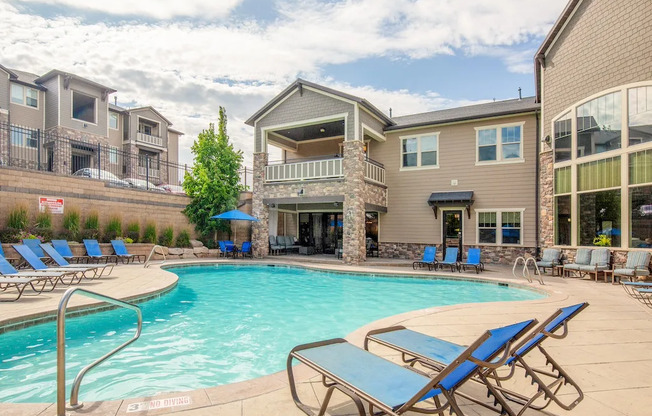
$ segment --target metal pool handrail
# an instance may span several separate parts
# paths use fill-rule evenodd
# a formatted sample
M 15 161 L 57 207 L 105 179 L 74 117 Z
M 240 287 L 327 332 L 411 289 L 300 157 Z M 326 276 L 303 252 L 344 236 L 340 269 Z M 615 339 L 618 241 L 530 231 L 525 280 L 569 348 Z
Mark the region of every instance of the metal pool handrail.
M 151 250 L 144 264 L 144 268 L 147 268 L 151 259 L 151 258 L 155 253 L 156 248 L 161 248 L 161 252 L 159 253 L 163 256 L 163 260 L 165 263 L 166 259 L 166 256 L 163 249 L 163 246 L 159 245 L 154 245 Z
M 534 265 L 535 273 L 538 277 L 538 281 L 541 285 L 545 284 L 542 279 L 540 271 L 536 263 L 535 259 L 531 257 L 527 259 L 521 256 L 516 258 L 512 271 L 514 277 L 518 278 L 520 276 L 517 276 L 515 270 L 520 261 L 524 262 L 523 263 L 522 277 L 526 279 L 529 283 L 533 282 L 528 265 L 529 261 Z
M 86 373 L 139 338 L 142 328 L 142 313 L 140 307 L 105 295 L 79 288 L 70 288 L 63 295 L 59 304 L 57 314 L 57 416 L 66 416 L 65 388 L 65 316 L 68 303 L 73 294 L 77 293 L 121 307 L 135 311 L 138 319 L 138 325 L 136 333 L 133 338 L 127 341 L 101 357 L 81 370 L 75 378 L 71 389 L 70 404 L 69 410 L 82 408 L 83 404 L 78 402 L 78 395 L 81 382 Z

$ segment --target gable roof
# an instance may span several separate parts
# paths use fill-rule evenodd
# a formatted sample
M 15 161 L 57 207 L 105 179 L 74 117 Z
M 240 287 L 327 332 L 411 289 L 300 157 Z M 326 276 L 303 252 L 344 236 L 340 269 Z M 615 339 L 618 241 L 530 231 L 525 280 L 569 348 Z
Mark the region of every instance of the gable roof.
M 541 93 L 540 89 L 541 81 L 541 71 L 540 67 L 542 64 L 545 68 L 545 55 L 575 10 L 582 0 L 569 0 L 562 13 L 554 24 L 536 53 L 534 61 L 536 98 L 537 102 L 540 102 L 541 98 Z
M 9 74 L 10 81 L 19 84 L 31 87 L 40 90 L 47 91 L 47 88 L 43 86 L 36 83 L 35 80 L 40 76 L 27 72 L 14 69 L 10 69 L 1 65 L 0 64 L 0 69 Z
M 333 89 L 311 82 L 299 78 L 271 100 L 244 122 L 248 125 L 254 126 L 255 121 L 259 119 L 266 112 L 285 98 L 294 90 L 300 88 L 305 85 L 314 89 L 343 98 L 343 99 L 355 102 L 359 104 L 383 121 L 387 125 L 393 125 L 394 121 L 365 99 L 355 96 Z
M 42 76 L 35 79 L 34 82 L 40 84 L 54 77 L 59 75 L 72 77 L 72 78 L 93 86 L 104 91 L 108 94 L 113 93 L 118 91 L 112 88 L 111 88 L 90 80 L 71 73 L 69 73 L 55 69 L 53 69 Z
M 535 97 L 525 97 L 521 99 L 513 99 L 480 104 L 435 111 L 392 118 L 396 124 L 385 129 L 387 131 L 397 130 L 438 124 L 456 122 L 476 119 L 514 114 L 525 113 L 535 111 L 540 109 L 540 105 L 535 101 Z
M 109 103 L 109 110 L 111 111 L 124 113 L 128 113 L 128 110 L 122 107 Z
M 171 127 L 172 123 L 158 111 L 154 108 L 151 106 L 143 106 L 145 107 L 140 107 L 126 110 L 130 113 L 142 110 L 150 110 L 153 112 L 162 119 Z

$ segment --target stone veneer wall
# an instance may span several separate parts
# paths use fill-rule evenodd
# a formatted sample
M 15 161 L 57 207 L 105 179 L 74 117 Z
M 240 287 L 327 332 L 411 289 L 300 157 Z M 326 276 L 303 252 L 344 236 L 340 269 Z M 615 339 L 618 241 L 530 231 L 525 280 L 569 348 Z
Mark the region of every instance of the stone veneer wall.
M 365 220 L 365 190 L 366 184 L 364 180 L 364 154 L 363 149 L 364 143 L 361 141 L 346 141 L 344 144 L 344 150 L 343 169 L 346 179 L 343 209 L 343 259 L 346 264 L 356 264 L 362 261 L 366 260 L 366 248 L 365 239 L 366 235 Z
M 64 137 L 73 140 L 86 143 L 92 146 L 100 143 L 104 145 L 108 145 L 108 137 L 101 136 L 86 132 L 59 126 L 52 128 L 45 131 L 44 147 L 50 146 L 50 140 L 48 140 L 48 133 L 58 137 L 52 141 L 53 151 L 53 163 L 52 172 L 59 174 L 68 174 L 72 173 L 70 164 L 72 159 L 72 150 L 70 142 L 57 139 Z M 104 166 L 108 161 L 108 154 L 100 161 Z M 97 168 L 97 162 L 92 160 L 92 166 Z
M 364 202 L 372 204 L 387 207 L 387 186 L 365 181 L 364 186 Z
M 512 264 L 517 257 L 522 256 L 531 257 L 535 256 L 536 250 L 534 247 L 519 247 L 497 246 L 464 245 L 465 252 L 470 248 L 481 248 L 482 252 L 482 261 L 486 264 Z M 379 256 L 383 258 L 394 258 L 414 260 L 421 259 L 426 246 L 430 246 L 433 244 L 379 242 Z M 443 248 L 441 244 L 437 244 L 437 258 L 441 259 Z
M 253 195 L 252 206 L 252 215 L 260 221 L 252 223 L 252 244 L 253 256 L 259 258 L 269 255 L 269 207 L 263 204 L 263 199 L 265 192 L 264 188 L 265 174 L 265 170 L 268 160 L 268 153 L 254 153 L 253 158 L 253 180 L 252 191 Z
M 0 128 L 0 166 L 8 164 L 9 154 L 9 144 L 10 142 L 8 137 L 9 133 L 9 128 Z M 8 125 L 9 119 L 8 111 L 4 109 L 0 109 L 0 126 Z

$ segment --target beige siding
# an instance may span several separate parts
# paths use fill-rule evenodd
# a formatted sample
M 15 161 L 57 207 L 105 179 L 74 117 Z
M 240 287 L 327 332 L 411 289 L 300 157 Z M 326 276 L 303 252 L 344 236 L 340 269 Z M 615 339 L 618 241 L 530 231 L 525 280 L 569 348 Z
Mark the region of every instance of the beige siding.
M 100 136 L 108 137 L 108 99 L 102 102 L 100 89 L 74 79 L 72 79 L 67 90 L 62 87 L 60 100 L 61 126 L 66 127 L 80 131 L 94 134 Z M 72 118 L 72 96 L 73 90 L 96 98 L 96 123 L 88 123 L 81 121 Z
M 10 95 L 10 87 L 9 74 L 0 69 L 0 108 L 5 110 L 9 109 Z
M 348 102 L 319 93 L 310 90 L 304 87 L 302 96 L 299 92 L 295 92 L 268 114 L 256 122 L 255 135 L 255 152 L 262 152 L 262 128 L 272 126 L 312 119 L 347 113 L 347 117 L 345 129 L 346 135 L 349 140 L 353 140 L 355 134 L 354 105 Z
M 63 89 L 59 75 L 49 79 L 43 84 L 47 89 L 45 97 L 45 129 L 50 129 L 57 126 L 59 122 L 59 91 Z
M 179 134 L 168 131 L 168 151 L 167 153 L 168 157 L 168 161 L 174 163 L 178 163 L 179 145 Z
M 43 129 L 44 127 L 45 92 L 38 90 L 38 108 L 31 107 L 14 103 L 9 103 L 10 118 L 10 122 L 15 125 L 19 125 L 33 129 Z
M 168 132 L 167 127 L 167 122 L 149 108 L 145 108 L 129 112 L 131 113 L 130 131 L 130 139 L 135 141 L 138 128 L 138 118 L 140 117 L 159 123 L 159 129 L 158 136 L 165 138 L 167 138 Z
M 380 241 L 387 242 L 438 244 L 442 242 L 442 214 L 435 219 L 432 210 L 426 202 L 432 192 L 458 191 L 473 191 L 475 202 L 472 207 L 470 220 L 464 213 L 463 226 L 465 244 L 476 244 L 476 209 L 524 209 L 522 236 L 524 246 L 535 246 L 535 188 L 536 140 L 536 118 L 534 114 L 495 119 L 489 119 L 452 125 L 443 125 L 406 132 L 388 132 L 386 143 L 374 143 L 374 158 L 383 163 L 386 169 L 386 183 L 388 187 L 388 213 L 380 216 Z M 476 166 L 476 127 L 499 125 L 524 121 L 523 132 L 523 153 L 525 162 L 519 163 Z M 400 171 L 400 136 L 439 131 L 439 169 Z M 458 180 L 458 186 L 451 186 L 451 180 Z
M 120 147 L 121 149 L 123 142 L 123 119 L 124 115 L 120 113 L 111 111 L 110 110 L 109 114 L 118 114 L 118 129 L 113 129 L 109 127 L 108 129 L 109 141 L 110 146 Z M 108 119 L 107 122 L 108 124 Z
M 343 138 L 337 138 L 339 139 L 323 140 L 299 144 L 297 152 L 287 152 L 287 159 L 307 158 L 311 157 L 324 156 L 324 158 L 331 158 L 338 154 L 341 154 L 341 149 L 340 144 L 343 143 Z

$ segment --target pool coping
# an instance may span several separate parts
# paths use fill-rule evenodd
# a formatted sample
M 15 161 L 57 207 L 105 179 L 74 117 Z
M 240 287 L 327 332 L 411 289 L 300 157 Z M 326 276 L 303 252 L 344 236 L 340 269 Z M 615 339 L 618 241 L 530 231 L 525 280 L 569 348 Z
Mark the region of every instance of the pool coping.
M 258 397 L 289 386 L 286 369 L 275 373 L 240 382 L 191 390 L 161 392 L 156 395 L 94 402 L 89 402 L 76 412 L 70 413 L 87 414 L 91 408 L 110 408 L 116 410 L 112 414 L 125 413 L 129 405 L 174 396 L 204 396 L 208 403 L 175 408 L 161 409 L 165 411 L 148 411 L 146 415 L 169 413 L 192 409 L 207 408 Z M 418 277 L 433 279 L 432 272 L 396 270 L 374 270 L 374 266 L 366 266 L 362 271 L 355 266 L 349 266 L 329 264 L 311 264 L 307 265 L 290 261 L 276 260 L 270 261 L 266 259 L 257 260 L 191 259 L 170 261 L 150 265 L 149 271 L 160 270 L 175 275 L 174 282 L 158 289 L 136 295 L 128 296 L 120 299 L 140 302 L 161 296 L 173 289 L 178 283 L 178 276 L 166 269 L 177 267 L 191 267 L 211 264 L 236 265 L 264 265 L 269 264 L 348 274 Z M 482 304 L 497 305 L 505 303 L 557 303 L 569 296 L 556 290 L 502 278 L 484 276 L 477 278 L 471 275 L 456 275 L 452 273 L 438 272 L 436 276 L 448 280 L 479 281 L 490 284 L 502 283 L 508 286 L 535 291 L 548 296 L 540 299 L 512 301 L 482 302 Z M 470 308 L 480 303 L 466 303 L 460 304 L 434 307 L 410 311 L 386 317 L 366 324 L 347 335 L 345 339 L 357 345 L 361 345 L 364 336 L 369 330 L 397 324 L 410 319 L 460 309 Z M 294 367 L 295 378 L 297 382 L 305 381 L 315 376 L 304 364 Z M 7 403 L 21 415 L 20 409 L 37 406 L 54 410 L 56 403 Z M 88 312 L 93 313 L 105 309 L 100 305 Z M 56 319 L 56 310 L 49 310 L 39 314 L 53 314 Z M 29 324 L 45 317 L 25 320 Z M 87 304 L 74 307 L 75 310 L 89 307 Z M 103 303 L 98 301 L 92 304 Z

